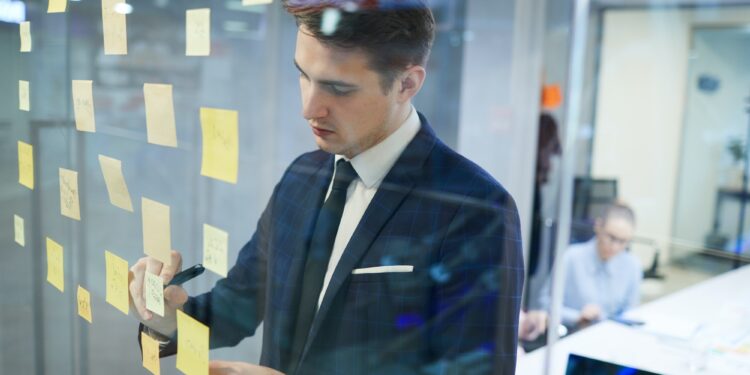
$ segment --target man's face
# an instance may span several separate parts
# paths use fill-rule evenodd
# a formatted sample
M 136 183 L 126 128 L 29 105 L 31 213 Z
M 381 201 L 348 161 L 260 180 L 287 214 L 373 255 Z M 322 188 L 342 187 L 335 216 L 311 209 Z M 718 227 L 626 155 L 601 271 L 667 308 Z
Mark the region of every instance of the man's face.
M 632 223 L 625 219 L 617 217 L 611 217 L 603 222 L 597 222 L 595 229 L 597 241 L 597 251 L 601 259 L 606 261 L 617 255 L 621 252 L 629 245 L 634 233 L 634 228 Z
M 301 27 L 297 35 L 295 63 L 300 71 L 300 85 L 303 113 L 303 117 L 307 119 L 318 146 L 324 151 L 335 154 L 341 154 L 351 158 L 377 144 L 397 129 L 401 122 L 405 120 L 399 113 L 401 103 L 394 84 L 388 94 L 384 94 L 380 84 L 380 76 L 368 66 L 367 56 L 359 50 L 343 50 L 326 46 L 310 35 Z

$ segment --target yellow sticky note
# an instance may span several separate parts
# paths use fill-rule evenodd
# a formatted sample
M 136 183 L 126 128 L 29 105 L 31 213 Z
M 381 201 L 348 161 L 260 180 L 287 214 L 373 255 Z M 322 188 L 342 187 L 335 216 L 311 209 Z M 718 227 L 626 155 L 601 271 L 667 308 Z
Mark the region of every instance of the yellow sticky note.
M 78 315 L 90 323 L 92 323 L 92 318 L 90 298 L 90 293 L 84 288 L 79 285 L 77 289 L 77 297 Z
M 210 53 L 210 8 L 204 8 L 202 9 L 192 9 L 186 11 L 186 56 L 208 56 Z
M 18 141 L 18 152 L 19 174 L 19 183 L 24 186 L 30 189 L 34 190 L 34 169 L 33 146 L 22 141 Z
M 32 49 L 32 43 L 30 27 L 30 22 L 26 21 L 19 24 L 20 38 L 20 52 L 30 52 Z
M 113 253 L 109 251 L 105 251 L 106 285 L 106 301 L 126 315 L 129 313 L 129 273 L 128 262 Z
M 204 224 L 203 229 L 203 265 L 208 269 L 224 277 L 227 277 L 227 267 L 228 233 L 222 230 L 207 224 Z
M 259 5 L 268 4 L 272 3 L 273 0 L 242 0 L 242 5 L 246 6 Z
M 126 0 L 102 0 L 102 22 L 104 41 L 104 49 L 105 55 L 127 55 L 127 37 L 126 16 L 123 11 L 118 12 L 115 5 L 120 4 L 121 9 L 126 4 Z
M 14 234 L 15 242 L 21 246 L 25 246 L 25 240 L 24 219 L 19 216 L 14 214 Z
M 48 9 L 47 13 L 61 13 L 66 11 L 67 1 L 68 0 L 49 0 L 48 5 Z
M 48 237 L 46 238 L 47 260 L 47 281 L 59 290 L 60 292 L 64 292 L 64 270 L 63 247 L 59 244 Z
M 77 131 L 95 132 L 95 119 L 93 98 L 92 85 L 92 80 L 72 80 L 72 94 L 74 106 L 74 114 Z
M 145 274 L 145 292 L 146 308 L 160 316 L 164 317 L 164 287 L 162 278 L 147 271 Z
M 141 203 L 142 221 L 144 248 L 144 253 L 156 259 L 167 265 L 171 264 L 171 236 L 170 213 L 170 207 L 155 201 L 146 198 L 142 198 Z
M 133 212 L 132 203 L 128 188 L 123 175 L 121 161 L 113 158 L 108 157 L 103 155 L 99 155 L 98 158 L 107 189 L 110 201 L 115 206 L 130 212 Z
M 23 111 L 30 111 L 30 85 L 28 81 L 20 80 L 19 81 L 18 91 L 19 95 L 19 109 Z
M 180 310 L 177 310 L 177 327 L 178 337 L 176 367 L 184 373 L 188 375 L 208 375 L 209 350 L 209 328 L 200 322 L 194 319 Z
M 173 102 L 172 85 L 166 84 L 155 84 L 145 83 L 143 89 L 144 93 L 147 128 L 147 138 L 149 143 L 165 146 L 173 147 L 177 146 L 174 110 Z
M 160 375 L 159 346 L 159 342 L 152 338 L 147 334 L 141 330 L 141 342 L 143 367 L 147 369 L 151 373 L 154 375 Z
M 233 183 L 237 183 L 238 159 L 239 155 L 238 144 L 238 111 L 209 108 L 201 108 L 200 113 L 203 141 L 201 175 Z
M 59 168 L 60 201 L 61 213 L 64 216 L 81 221 L 78 189 L 78 172 L 62 168 Z

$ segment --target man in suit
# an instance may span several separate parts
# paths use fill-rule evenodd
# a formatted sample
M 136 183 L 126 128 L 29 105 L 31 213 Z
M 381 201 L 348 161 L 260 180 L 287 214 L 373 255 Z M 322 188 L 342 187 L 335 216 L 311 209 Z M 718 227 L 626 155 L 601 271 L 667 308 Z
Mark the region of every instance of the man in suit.
M 523 266 L 518 214 L 512 197 L 486 172 L 439 141 L 426 120 L 410 103 L 425 82 L 425 67 L 434 35 L 434 18 L 422 1 L 383 3 L 364 1 L 354 7 L 329 1 L 325 6 L 300 0 L 284 2 L 299 24 L 294 62 L 299 71 L 303 113 L 320 150 L 301 155 L 290 165 L 278 183 L 250 241 L 241 250 L 234 268 L 210 292 L 190 299 L 181 287 L 166 288 L 167 318 L 155 316 L 145 309 L 142 293 L 144 271 L 161 275 L 166 284 L 180 268 L 181 256 L 173 251 L 171 267 L 146 257 L 133 266 L 132 299 L 147 333 L 163 341 L 162 356 L 175 353 L 174 308 L 178 308 L 210 327 L 210 347 L 234 346 L 264 322 L 261 364 L 211 361 L 212 374 L 286 373 L 291 374 L 341 374 L 514 373 Z M 337 12 L 335 27 L 325 26 L 329 12 Z

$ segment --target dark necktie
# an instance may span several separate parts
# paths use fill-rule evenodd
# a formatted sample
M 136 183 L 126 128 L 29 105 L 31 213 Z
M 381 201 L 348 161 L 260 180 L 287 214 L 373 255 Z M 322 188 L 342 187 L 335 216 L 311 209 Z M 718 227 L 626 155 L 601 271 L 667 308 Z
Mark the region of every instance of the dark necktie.
M 358 177 L 350 163 L 341 158 L 337 163 L 332 187 L 328 197 L 322 206 L 317 219 L 307 255 L 301 286 L 301 293 L 292 344 L 292 360 L 289 373 L 294 371 L 299 363 L 317 308 L 318 302 L 334 243 L 346 200 L 347 190 L 351 182 Z

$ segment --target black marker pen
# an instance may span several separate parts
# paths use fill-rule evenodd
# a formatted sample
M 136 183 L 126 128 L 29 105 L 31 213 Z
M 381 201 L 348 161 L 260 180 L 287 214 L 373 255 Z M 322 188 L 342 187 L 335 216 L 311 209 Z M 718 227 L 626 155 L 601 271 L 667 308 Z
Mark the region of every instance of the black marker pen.
M 202 274 L 206 270 L 201 264 L 197 264 L 180 272 L 176 274 L 173 278 L 166 286 L 177 285 L 181 285 L 186 282 Z

